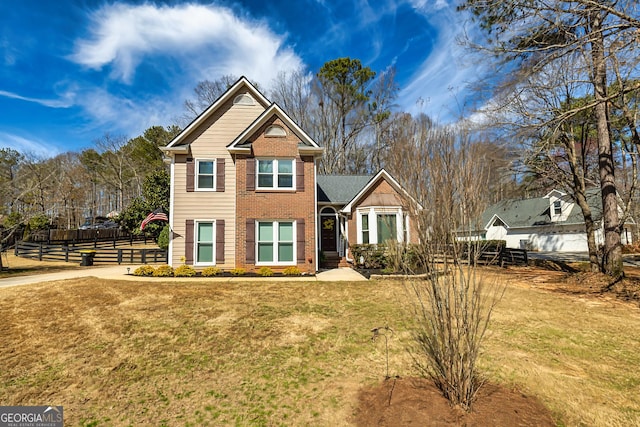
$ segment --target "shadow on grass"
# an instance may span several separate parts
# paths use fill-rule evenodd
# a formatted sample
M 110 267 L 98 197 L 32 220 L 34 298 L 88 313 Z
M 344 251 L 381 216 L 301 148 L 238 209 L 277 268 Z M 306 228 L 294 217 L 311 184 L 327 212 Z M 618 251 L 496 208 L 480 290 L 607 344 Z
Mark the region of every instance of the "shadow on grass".
M 563 261 L 543 259 L 529 259 L 529 265 L 532 266 L 554 271 L 561 271 L 569 273 L 576 273 L 582 271 L 575 263 L 570 264 Z

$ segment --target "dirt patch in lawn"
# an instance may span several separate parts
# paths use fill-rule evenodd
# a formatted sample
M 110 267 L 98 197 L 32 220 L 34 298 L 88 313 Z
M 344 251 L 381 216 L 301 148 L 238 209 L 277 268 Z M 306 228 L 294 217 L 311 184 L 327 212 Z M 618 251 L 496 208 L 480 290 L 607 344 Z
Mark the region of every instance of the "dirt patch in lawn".
M 432 426 L 534 426 L 543 427 L 556 425 L 548 409 L 534 397 L 493 384 L 485 384 L 480 390 L 472 411 L 468 413 L 457 407 L 452 407 L 430 380 L 418 378 L 392 378 L 379 385 L 368 387 L 360 392 L 358 401 L 359 405 L 354 416 L 354 423 L 358 426 L 388 426 L 409 425 Z

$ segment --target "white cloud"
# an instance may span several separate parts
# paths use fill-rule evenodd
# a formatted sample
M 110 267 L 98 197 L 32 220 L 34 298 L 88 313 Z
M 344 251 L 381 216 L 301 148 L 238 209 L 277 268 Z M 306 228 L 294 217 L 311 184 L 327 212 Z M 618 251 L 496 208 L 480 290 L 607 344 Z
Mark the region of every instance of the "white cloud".
M 398 102 L 404 110 L 415 114 L 422 112 L 427 114 L 436 121 L 449 122 L 459 119 L 461 114 L 466 113 L 464 103 L 469 90 L 468 85 L 482 75 L 482 71 L 477 64 L 470 64 L 467 48 L 460 44 L 460 39 L 464 34 L 466 17 L 463 13 L 457 12 L 443 1 L 428 2 L 424 1 L 414 1 L 413 6 L 419 11 L 424 14 L 433 26 L 436 34 L 432 49 L 405 86 L 399 95 Z
M 23 154 L 32 154 L 38 158 L 45 158 L 52 157 L 60 153 L 59 149 L 53 146 L 48 142 L 40 140 L 36 138 L 26 137 L 2 131 L 0 131 L 0 147 L 7 147 L 15 150 Z
M 107 4 L 90 16 L 89 37 L 76 42 L 74 52 L 69 57 L 72 61 L 93 69 L 100 69 L 110 65 L 113 78 L 130 83 L 139 64 L 144 60 L 153 56 L 166 56 L 178 59 L 184 72 L 200 80 L 204 77 L 202 70 L 214 70 L 221 74 L 244 74 L 249 70 L 259 70 L 260 76 L 247 76 L 253 79 L 260 79 L 262 84 L 268 82 L 281 70 L 297 68 L 303 63 L 292 50 L 284 45 L 285 37 L 273 33 L 264 23 L 237 17 L 230 9 L 214 5 L 185 4 L 173 6 Z
M 182 100 L 177 101 L 171 98 L 163 99 L 159 97 L 151 97 L 137 100 L 113 94 L 101 88 L 85 88 L 82 92 L 82 96 L 78 96 L 78 103 L 87 119 L 86 124 L 75 130 L 81 134 L 93 134 L 107 128 L 111 133 L 122 134 L 127 137 L 131 138 L 141 134 L 148 128 L 155 125 L 166 126 L 171 124 L 173 118 L 183 111 Z
M 28 97 L 24 96 L 8 91 L 0 90 L 0 96 L 15 99 L 36 103 L 47 107 L 56 108 L 67 108 L 71 107 L 74 103 L 75 94 L 72 92 L 67 92 L 62 95 L 59 99 L 44 99 Z

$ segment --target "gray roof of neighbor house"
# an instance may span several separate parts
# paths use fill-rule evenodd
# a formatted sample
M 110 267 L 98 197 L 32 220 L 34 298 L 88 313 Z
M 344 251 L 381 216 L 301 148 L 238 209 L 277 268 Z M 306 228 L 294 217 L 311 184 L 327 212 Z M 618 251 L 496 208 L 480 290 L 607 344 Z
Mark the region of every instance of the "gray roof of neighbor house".
M 351 201 L 371 180 L 372 176 L 368 175 L 317 175 L 318 203 L 327 203 L 345 205 Z
M 552 222 L 550 214 L 550 203 L 548 198 L 542 197 L 527 199 L 510 199 L 499 202 L 486 209 L 482 216 L 480 227 L 485 228 L 494 215 L 498 216 L 508 227 L 512 228 L 531 227 L 555 224 L 565 224 L 584 223 L 584 219 L 582 211 L 578 205 L 574 204 L 570 213 L 566 221 Z M 599 189 L 588 189 L 586 195 L 588 203 L 592 210 L 593 219 L 597 221 L 601 219 L 602 211 L 602 207 Z

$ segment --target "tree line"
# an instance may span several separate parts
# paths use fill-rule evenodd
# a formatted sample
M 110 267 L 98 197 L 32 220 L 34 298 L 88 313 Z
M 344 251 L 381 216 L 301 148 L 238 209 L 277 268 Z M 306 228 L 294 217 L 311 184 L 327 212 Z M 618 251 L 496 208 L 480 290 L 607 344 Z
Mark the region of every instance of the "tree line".
M 459 7 L 470 12 L 484 32 L 466 42 L 481 61 L 492 64 L 498 71 L 477 92 L 487 91 L 489 97 L 477 120 L 442 126 L 423 114 L 413 115 L 400 111 L 395 103 L 399 89 L 392 66 L 378 73 L 356 59 L 340 58 L 329 61 L 313 73 L 303 69 L 280 73 L 266 90 L 256 86 L 279 105 L 326 150 L 318 166 L 321 174 L 371 174 L 384 167 L 410 190 L 426 197 L 435 194 L 435 166 L 466 168 L 469 174 L 477 174 L 472 201 L 466 191 L 448 198 L 458 215 L 467 215 L 491 203 L 507 198 L 541 196 L 554 187 L 570 194 L 581 208 L 587 225 L 592 266 L 614 275 L 621 271 L 621 230 L 625 219 L 634 212 L 637 175 L 637 149 L 640 143 L 636 118 L 638 109 L 638 7 L 633 1 L 599 2 L 588 0 L 542 2 L 518 0 L 480 1 L 468 0 Z M 178 124 L 151 127 L 134 139 L 106 134 L 91 148 L 78 153 L 65 153 L 50 159 L 39 159 L 5 148 L 0 151 L 0 210 L 6 223 L 48 219 L 49 224 L 66 228 L 76 227 L 84 218 L 116 212 L 122 215 L 133 206 L 127 228 L 144 214 L 134 209 L 154 210 L 143 191 L 146 179 L 161 183 L 166 170 L 160 149 L 238 79 L 229 75 L 197 83 L 193 98 L 185 101 L 184 115 Z M 594 245 L 595 220 L 586 199 L 587 190 L 594 188 L 601 190 L 606 244 L 602 253 Z M 449 163 L 438 157 L 447 154 Z M 618 211 L 620 198 L 625 209 Z

